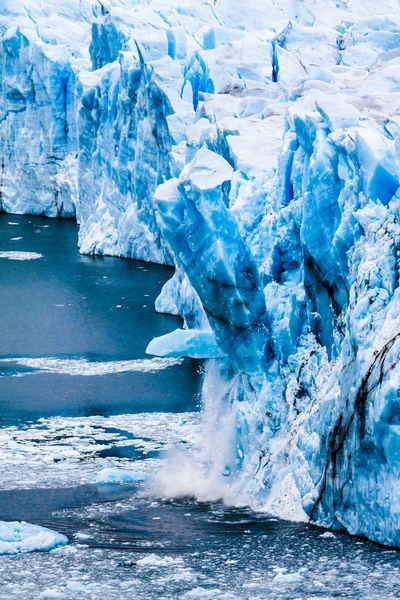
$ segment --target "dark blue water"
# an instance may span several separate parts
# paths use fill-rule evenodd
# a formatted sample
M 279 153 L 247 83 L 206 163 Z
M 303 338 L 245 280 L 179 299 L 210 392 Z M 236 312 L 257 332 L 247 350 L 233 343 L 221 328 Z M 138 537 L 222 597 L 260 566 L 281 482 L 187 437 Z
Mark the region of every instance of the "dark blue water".
M 113 257 L 93 257 L 79 254 L 77 246 L 77 224 L 72 221 L 0 214 L 0 251 L 27 251 L 42 254 L 44 258 L 22 261 L 0 258 L 0 403 L 0 424 L 56 415 L 71 416 L 109 415 L 148 411 L 182 412 L 196 408 L 199 385 L 199 363 L 189 360 L 156 373 L 128 372 L 96 376 L 87 376 L 40 372 L 29 376 L 20 376 L 33 369 L 19 364 L 1 362 L 1 358 L 60 358 L 70 360 L 84 359 L 97 362 L 119 361 L 146 358 L 145 349 L 151 339 L 183 325 L 178 317 L 157 314 L 154 309 L 154 302 L 163 285 L 173 274 L 172 268 Z

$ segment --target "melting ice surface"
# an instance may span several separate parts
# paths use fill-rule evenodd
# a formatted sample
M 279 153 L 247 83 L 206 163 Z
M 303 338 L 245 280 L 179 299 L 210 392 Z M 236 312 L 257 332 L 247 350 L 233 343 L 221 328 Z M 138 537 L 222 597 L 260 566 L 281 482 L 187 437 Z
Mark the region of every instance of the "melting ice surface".
M 198 458 L 180 455 L 174 466 L 187 465 L 186 490 L 206 499 L 248 504 L 289 518 L 302 517 L 334 530 L 343 529 L 392 546 L 400 546 L 399 427 L 400 330 L 399 303 L 399 61 L 400 3 L 396 0 L 361 0 L 249 1 L 244 12 L 242 0 L 172 0 L 67 1 L 61 10 L 57 1 L 4 0 L 0 10 L 1 54 L 0 125 L 2 211 L 78 218 L 81 253 L 120 256 L 176 266 L 175 272 L 156 301 L 157 311 L 183 316 L 185 329 L 177 321 L 175 331 L 153 331 L 148 349 L 166 359 L 193 356 L 208 358 L 204 388 L 203 430 Z M 93 298 L 104 298 L 93 258 L 82 257 L 79 276 L 59 294 L 45 269 L 53 258 L 33 261 L 0 260 L 2 269 L 37 264 L 46 283 L 42 299 L 50 317 L 41 323 L 32 303 L 30 340 L 43 343 L 41 359 L 55 356 L 41 329 L 57 332 L 56 308 L 74 323 L 63 352 L 70 361 L 75 340 L 111 360 L 130 360 L 120 348 L 110 348 L 97 323 L 89 330 L 85 325 L 88 309 L 104 321 L 96 299 L 87 305 L 87 285 L 99 287 Z M 134 375 L 136 396 L 145 396 L 148 373 L 111 374 L 87 396 L 87 382 L 64 373 L 48 373 L 35 377 L 3 377 L 2 384 L 8 398 L 17 382 L 25 413 L 34 412 L 38 389 L 51 399 L 42 416 L 54 416 L 54 376 L 58 381 L 59 414 L 76 415 L 71 385 L 91 415 L 95 403 L 109 416 L 113 410 L 106 404 L 119 380 L 119 407 L 128 400 Z M 42 252 L 26 245 L 16 217 L 9 218 L 10 237 L 2 252 Z M 133 297 L 122 293 L 107 310 L 121 313 L 112 321 L 123 330 Z M 175 390 L 168 377 L 190 367 L 187 361 L 156 373 L 164 382 L 164 394 Z M 11 332 L 9 355 L 25 359 L 32 355 L 31 341 L 21 347 Z M 8 302 L 22 327 L 26 326 L 15 288 L 10 287 Z M 71 284 L 80 294 L 85 311 L 69 309 Z M 1 370 L 14 374 L 30 367 L 12 363 Z M 60 256 L 64 246 L 61 238 L 52 251 Z M 140 297 L 144 311 L 151 302 Z M 142 325 L 135 313 L 135 328 Z

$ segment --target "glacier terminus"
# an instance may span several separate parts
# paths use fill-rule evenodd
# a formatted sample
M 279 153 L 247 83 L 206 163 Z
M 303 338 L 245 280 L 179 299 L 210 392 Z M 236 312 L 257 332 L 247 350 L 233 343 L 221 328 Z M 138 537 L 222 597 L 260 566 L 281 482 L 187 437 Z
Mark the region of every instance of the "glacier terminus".
M 305 520 L 332 530 L 344 530 L 399 549 L 400 543 L 400 1 L 387 0 L 129 0 L 2 0 L 0 7 L 0 212 L 76 219 L 79 225 L 79 246 L 82 253 L 124 257 L 176 267 L 155 303 L 157 312 L 181 316 L 184 327 L 149 341 L 148 356 L 206 358 L 198 462 L 182 458 L 188 473 L 184 491 L 203 500 L 223 499 L 228 504 L 250 506 L 288 520 Z

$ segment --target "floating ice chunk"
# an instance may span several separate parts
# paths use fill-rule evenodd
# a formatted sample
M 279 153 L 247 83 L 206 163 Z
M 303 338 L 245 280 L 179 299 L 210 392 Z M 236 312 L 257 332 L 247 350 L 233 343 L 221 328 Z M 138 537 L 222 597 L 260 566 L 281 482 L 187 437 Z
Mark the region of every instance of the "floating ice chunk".
M 168 557 L 170 556 L 161 557 L 155 554 L 151 554 L 137 561 L 137 565 L 141 567 L 151 567 L 156 568 L 160 567 L 183 566 L 183 559 L 179 557 L 178 558 Z
M 140 472 L 120 469 L 116 467 L 106 467 L 98 472 L 93 483 L 100 484 L 113 484 L 132 483 L 141 482 L 147 479 L 148 475 L 144 472 Z
M 170 333 L 153 339 L 149 344 L 145 353 L 163 357 L 188 357 L 200 359 L 201 358 L 215 358 L 224 356 L 223 352 L 217 345 L 214 334 L 210 331 L 188 330 L 178 329 Z
M 334 533 L 330 531 L 327 531 L 325 532 L 319 536 L 320 538 L 331 539 L 336 539 L 336 537 Z
M 68 538 L 65 536 L 49 529 L 35 525 L 33 525 L 23 522 L 12 522 L 0 521 L 0 555 L 5 554 L 12 554 L 25 553 L 35 551 L 48 551 L 68 543 Z
M 38 259 L 43 257 L 43 255 L 39 253 L 31 252 L 8 251 L 1 251 L 0 254 L 0 258 L 5 258 L 5 259 L 21 261 Z
M 213 598 L 220 597 L 221 590 L 217 588 L 209 589 L 202 587 L 197 587 L 185 593 L 181 598 L 187 599 L 202 600 L 206 598 Z
M 74 534 L 75 539 L 84 540 L 86 540 L 91 538 L 91 536 L 82 532 L 76 532 L 78 533 Z
M 286 573 L 280 572 L 274 577 L 274 581 L 278 583 L 292 583 L 297 582 L 303 579 L 302 575 L 299 573 Z
M 72 581 L 68 583 L 67 582 L 66 589 L 69 591 L 74 593 L 85 594 L 90 593 L 90 588 L 77 581 Z
M 39 597 L 39 600 L 48 600 L 61 598 L 65 598 L 65 594 L 53 588 L 48 588 L 42 592 Z

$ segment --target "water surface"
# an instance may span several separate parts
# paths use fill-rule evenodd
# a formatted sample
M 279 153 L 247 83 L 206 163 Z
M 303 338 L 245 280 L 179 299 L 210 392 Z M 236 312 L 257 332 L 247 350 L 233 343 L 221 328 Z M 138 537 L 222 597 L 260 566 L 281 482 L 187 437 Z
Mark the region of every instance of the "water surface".
M 77 249 L 77 225 L 74 221 L 27 216 L 0 214 L 0 332 L 0 420 L 3 424 L 56 415 L 73 416 L 106 415 L 150 411 L 180 412 L 195 409 L 199 385 L 199 363 L 189 360 L 150 374 L 144 371 L 119 372 L 118 362 L 147 358 L 145 348 L 153 337 L 165 334 L 182 325 L 180 318 L 156 313 L 153 304 L 163 285 L 173 274 L 173 268 L 113 257 L 84 256 Z M 57 358 L 79 366 L 83 362 L 111 363 L 110 374 L 97 376 L 48 372 L 50 364 L 39 370 L 18 363 L 2 362 L 1 358 Z M 10 260 L 1 256 L 1 252 L 32 252 L 43 256 L 32 260 Z

